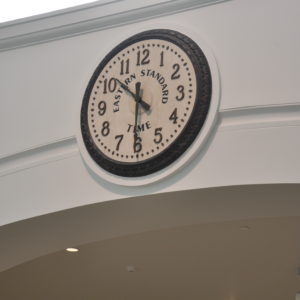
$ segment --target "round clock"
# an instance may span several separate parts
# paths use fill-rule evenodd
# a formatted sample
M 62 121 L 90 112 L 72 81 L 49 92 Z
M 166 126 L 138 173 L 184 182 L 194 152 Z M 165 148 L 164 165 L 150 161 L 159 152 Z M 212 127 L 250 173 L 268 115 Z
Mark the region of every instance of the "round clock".
M 104 58 L 95 71 L 89 83 L 84 96 L 81 111 L 81 130 L 84 143 L 89 155 L 100 167 L 113 174 L 126 177 L 135 177 L 148 175 L 167 167 L 181 156 L 193 142 L 201 130 L 206 119 L 210 105 L 212 85 L 210 69 L 207 60 L 199 46 L 188 37 L 176 31 L 159 29 L 142 32 L 124 41 L 115 48 Z

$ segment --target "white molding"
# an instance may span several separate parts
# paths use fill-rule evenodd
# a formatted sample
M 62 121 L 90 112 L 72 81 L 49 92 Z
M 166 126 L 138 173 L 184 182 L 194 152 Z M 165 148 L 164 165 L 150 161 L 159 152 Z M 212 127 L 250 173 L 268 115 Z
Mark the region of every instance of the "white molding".
M 98 31 L 122 25 L 134 23 L 161 16 L 169 15 L 184 11 L 231 0 L 148 0 L 144 1 L 132 0 L 113 0 L 103 2 L 103 0 L 93 3 L 42 15 L 34 17 L 26 18 L 16 21 L 3 23 L 0 27 L 0 51 L 5 51 L 18 48 L 83 34 L 95 31 Z
M 32 23 L 36 21 L 45 20 L 51 18 L 69 14 L 90 9 L 94 9 L 98 7 L 102 7 L 116 2 L 125 1 L 123 0 L 99 0 L 101 1 L 97 1 L 89 3 L 62 9 L 57 10 L 32 16 L 22 18 L 10 21 L 5 21 L 7 22 L 0 23 L 0 29 L 2 28 L 6 28 L 18 25 L 23 25 L 28 23 Z
M 300 103 L 291 103 L 287 105 L 261 106 L 229 109 L 220 111 L 217 131 L 240 130 L 294 126 L 300 126 Z M 4 157 L 0 157 L 0 177 L 4 176 L 27 169 L 70 157 L 78 154 L 79 150 L 77 141 L 74 135 L 63 140 L 50 142 L 44 145 L 40 145 L 36 147 L 8 155 Z
M 230 109 L 220 111 L 221 121 L 221 126 L 220 130 L 224 131 L 231 130 L 241 130 L 253 128 L 279 127 L 294 126 L 300 126 L 300 102 L 291 103 L 282 105 L 257 106 L 249 107 L 241 107 Z
M 25 169 L 31 168 L 51 162 L 70 157 L 74 155 L 78 154 L 78 149 L 75 137 L 70 137 L 63 140 L 53 142 L 30 149 L 27 149 L 21 152 L 16 153 L 0 158 L 0 177 L 24 170 Z

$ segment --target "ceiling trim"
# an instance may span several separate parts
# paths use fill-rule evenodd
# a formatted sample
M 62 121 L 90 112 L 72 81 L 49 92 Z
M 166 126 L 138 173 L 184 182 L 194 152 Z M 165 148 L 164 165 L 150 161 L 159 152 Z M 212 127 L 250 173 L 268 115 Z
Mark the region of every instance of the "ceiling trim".
M 11 22 L 7 22 L 0 26 L 0 51 L 5 51 L 18 48 L 65 38 L 124 25 L 139 22 L 157 17 L 169 15 L 180 12 L 231 0 L 150 0 L 146 1 L 130 0 L 114 0 L 108 2 L 98 1 L 93 3 L 42 15 L 23 19 Z
M 9 155 L 4 157 L 0 157 L 0 177 L 15 173 L 21 171 L 25 169 L 32 168 L 41 165 L 67 158 L 78 154 L 78 149 L 76 140 L 75 135 L 58 141 L 53 141 L 43 145 L 41 145 L 15 153 Z

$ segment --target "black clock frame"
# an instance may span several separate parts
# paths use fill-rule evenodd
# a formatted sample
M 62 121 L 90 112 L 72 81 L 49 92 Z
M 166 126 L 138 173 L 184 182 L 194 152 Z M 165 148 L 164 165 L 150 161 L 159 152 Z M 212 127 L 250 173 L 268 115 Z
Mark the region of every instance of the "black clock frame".
M 105 170 L 116 175 L 126 177 L 136 177 L 145 176 L 156 172 L 168 166 L 179 158 L 188 148 L 194 141 L 198 135 L 206 119 L 209 109 L 212 91 L 212 82 L 210 69 L 206 57 L 198 45 L 192 40 L 183 34 L 176 31 L 164 29 L 157 29 L 139 33 L 125 40 L 112 50 L 99 64 L 90 80 L 84 95 L 81 111 L 81 130 L 84 143 L 89 154 L 96 163 Z M 88 125 L 88 106 L 91 93 L 99 75 L 106 65 L 114 56 L 125 48 L 137 42 L 151 39 L 159 39 L 168 41 L 180 47 L 189 57 L 195 70 L 197 85 L 196 98 L 192 113 L 184 128 L 177 138 L 165 149 L 160 153 L 144 161 L 131 163 L 126 163 L 114 160 L 106 156 L 94 143 Z

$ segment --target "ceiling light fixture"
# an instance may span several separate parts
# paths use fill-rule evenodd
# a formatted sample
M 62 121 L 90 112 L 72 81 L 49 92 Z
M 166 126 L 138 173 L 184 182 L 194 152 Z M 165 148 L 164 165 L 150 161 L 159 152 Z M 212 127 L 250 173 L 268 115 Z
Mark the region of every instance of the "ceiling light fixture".
M 64 249 L 68 252 L 70 252 L 74 253 L 79 251 L 79 249 L 77 248 L 73 248 L 72 247 Z

